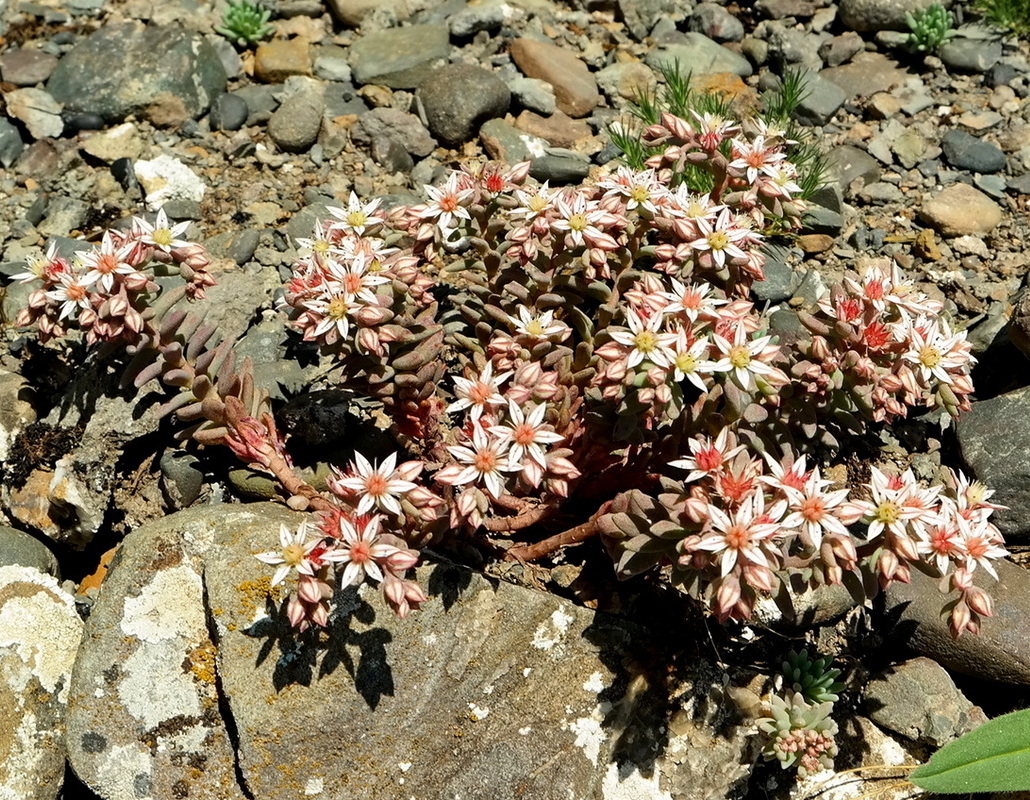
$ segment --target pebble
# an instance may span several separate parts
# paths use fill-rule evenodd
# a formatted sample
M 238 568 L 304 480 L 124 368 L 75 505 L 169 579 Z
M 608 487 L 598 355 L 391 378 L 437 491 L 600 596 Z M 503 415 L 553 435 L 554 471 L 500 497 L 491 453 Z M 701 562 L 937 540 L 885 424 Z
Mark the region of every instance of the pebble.
M 907 31 L 906 14 L 926 9 L 935 0 L 839 0 L 838 7 L 839 18 L 845 26 L 856 31 L 870 31 L 892 30 Z
M 44 543 L 32 536 L 19 530 L 0 524 L 0 567 L 9 566 L 17 566 L 34 569 L 60 579 L 60 569 L 56 556 Z
M 374 141 L 386 138 L 396 140 L 410 155 L 422 157 L 432 152 L 438 144 L 417 116 L 392 108 L 376 108 L 361 116 L 351 130 L 351 138 L 358 145 L 371 146 Z
M 553 89 L 549 83 L 540 79 L 520 77 L 508 80 L 507 85 L 513 99 L 524 108 L 545 115 L 553 114 L 557 108 L 556 100 Z
M 500 28 L 505 20 L 506 7 L 504 3 L 498 2 L 489 2 L 476 5 L 470 4 L 448 17 L 448 24 L 451 35 L 460 39 L 471 37 L 482 31 L 494 31 Z
M 954 167 L 979 173 L 992 173 L 1002 171 L 1006 165 L 1005 155 L 996 144 L 984 140 L 958 129 L 951 129 L 944 134 L 941 144 L 945 158 Z
M 748 77 L 754 71 L 746 58 L 696 32 L 690 32 L 683 35 L 681 40 L 674 44 L 661 45 L 650 52 L 644 60 L 647 65 L 658 71 L 676 69 L 678 65 L 685 70 L 689 64 L 693 76 L 710 73 L 731 72 L 741 77 Z
M 341 47 L 333 46 L 320 48 L 315 58 L 313 67 L 314 75 L 322 80 L 350 84 L 352 80 L 352 70 L 349 63 L 347 50 Z
M 974 73 L 983 73 L 992 68 L 1001 58 L 1003 51 L 1001 42 L 988 42 L 965 38 L 960 36 L 952 39 L 944 44 L 939 50 L 937 54 L 947 67 L 956 71 Z
M 201 178 L 188 166 L 177 158 L 167 155 L 161 155 L 154 159 L 136 161 L 133 166 L 136 177 L 144 191 L 149 209 L 156 211 L 167 201 L 173 199 L 187 199 L 199 202 L 203 199 L 207 187 Z
M 924 203 L 919 212 L 920 218 L 944 236 L 951 237 L 966 235 L 984 235 L 989 233 L 1001 222 L 1003 215 L 1002 209 L 991 199 L 975 188 L 959 181 L 950 185 Z
M 594 76 L 599 88 L 611 99 L 634 100 L 653 91 L 657 84 L 655 72 L 642 62 L 631 61 L 629 62 L 616 62 L 596 72 Z
M 316 142 L 321 127 L 325 105 L 322 85 L 318 81 L 308 80 L 303 87 L 286 98 L 269 119 L 267 128 L 269 136 L 279 148 L 288 152 L 303 152 Z
M 246 125 L 254 125 L 266 123 L 278 105 L 274 87 L 265 85 L 252 85 L 242 87 L 230 93 L 244 100 L 248 109 Z
M 443 143 L 454 145 L 470 140 L 476 136 L 480 125 L 486 120 L 501 117 L 506 113 L 510 104 L 511 94 L 504 82 L 492 72 L 481 67 L 462 63 L 445 66 L 428 74 L 417 91 L 416 96 L 422 105 L 430 132 Z
M 110 164 L 122 158 L 135 159 L 142 155 L 143 145 L 137 126 L 133 123 L 123 123 L 112 128 L 94 134 L 85 139 L 81 146 L 83 151 L 106 164 Z
M 451 51 L 448 28 L 441 25 L 414 25 L 406 27 L 390 29 L 361 36 L 350 46 L 350 62 L 356 84 L 377 84 L 396 89 L 412 89 L 418 87 L 433 65 L 448 58 Z
M 589 173 L 590 167 L 590 160 L 579 153 L 563 149 L 549 147 L 544 155 L 534 159 L 531 164 L 530 175 L 538 181 L 549 181 L 553 184 L 569 184 L 581 182 Z
M 1005 196 L 1008 187 L 1008 183 L 1004 177 L 1000 175 L 995 174 L 993 175 L 976 175 L 974 178 L 974 185 L 989 196 L 995 199 L 999 199 Z
M 789 17 L 807 18 L 814 16 L 819 5 L 811 0 L 758 0 L 754 5 L 756 10 L 771 19 L 777 20 Z
M 29 48 L 24 48 L 8 52 L 0 57 L 0 79 L 17 87 L 31 87 L 44 82 L 50 77 L 58 63 L 58 59 L 54 56 L 37 49 Z
M 259 44 L 254 54 L 254 75 L 257 80 L 270 84 L 281 83 L 291 76 L 311 76 L 313 71 L 310 43 L 307 39 L 299 37 L 292 39 L 277 39 Z
M 868 716 L 879 725 L 912 741 L 938 748 L 975 728 L 987 719 L 982 709 L 972 704 L 958 689 L 945 669 L 929 658 L 919 657 L 894 666 L 870 680 L 863 692 L 863 700 Z
M 808 92 L 802 99 L 794 113 L 794 117 L 803 124 L 811 126 L 821 126 L 826 124 L 846 102 L 847 97 L 843 90 L 834 83 L 821 77 L 817 74 L 809 74 L 806 86 Z
M 600 103 L 600 95 L 595 81 L 586 64 L 570 51 L 553 44 L 519 37 L 510 44 L 510 53 L 513 60 L 526 77 L 543 80 L 552 86 L 558 108 L 571 117 L 577 118 L 586 116 Z
M 546 140 L 551 146 L 569 148 L 593 135 L 590 127 L 585 121 L 573 119 L 559 111 L 549 117 L 544 117 L 525 110 L 515 119 L 515 127 L 532 135 Z
M 216 98 L 209 115 L 209 121 L 212 130 L 229 131 L 235 131 L 241 129 L 247 122 L 250 110 L 246 101 L 237 93 L 225 93 Z
M 64 123 L 61 115 L 62 105 L 47 92 L 41 89 L 31 88 L 21 88 L 8 92 L 4 95 L 7 115 L 22 122 L 34 139 L 55 138 L 60 136 L 64 128 Z
M 618 5 L 624 23 L 633 38 L 642 43 L 655 26 L 657 21 L 666 21 L 674 25 L 685 18 L 690 6 L 679 0 L 619 0 Z
M 896 86 L 904 83 L 910 76 L 908 72 L 899 68 L 896 62 L 881 53 L 866 51 L 855 56 L 850 62 L 837 67 L 828 68 L 820 72 L 821 77 L 831 81 L 843 89 L 849 100 L 868 97 L 878 92 L 889 91 Z
M 25 144 L 18 129 L 5 118 L 0 118 L 0 163 L 5 169 L 10 168 L 25 150 Z
M 821 45 L 818 52 L 821 57 L 829 67 L 837 67 L 847 62 L 859 53 L 864 51 L 865 43 L 861 36 L 853 31 L 848 31 L 838 36 L 835 36 Z
M 742 23 L 732 14 L 723 7 L 715 3 L 709 2 L 703 2 L 696 6 L 689 18 L 688 25 L 690 30 L 700 33 L 717 42 L 740 42 L 744 35 L 744 28 Z
M 537 158 L 543 155 L 549 143 L 544 140 L 519 130 L 510 124 L 500 119 L 487 121 L 480 129 L 480 139 L 486 152 L 492 159 L 512 165 Z
M 355 28 L 361 25 L 366 16 L 377 10 L 391 13 L 395 19 L 402 21 L 408 18 L 407 3 L 403 0 L 327 0 L 327 5 L 333 16 L 346 26 Z

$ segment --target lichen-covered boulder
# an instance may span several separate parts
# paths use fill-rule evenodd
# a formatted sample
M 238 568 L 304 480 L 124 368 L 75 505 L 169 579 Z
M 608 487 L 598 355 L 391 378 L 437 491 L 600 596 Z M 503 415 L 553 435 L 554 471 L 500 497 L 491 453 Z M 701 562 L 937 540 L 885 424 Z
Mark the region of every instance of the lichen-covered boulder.
M 54 800 L 63 785 L 65 758 L 65 718 L 71 671 L 82 634 L 82 623 L 76 612 L 73 599 L 59 587 L 54 578 L 30 567 L 9 565 L 0 567 L 0 798 L 23 800 Z
M 216 525 L 232 519 L 234 506 L 208 506 L 185 511 L 141 527 L 124 539 L 90 615 L 72 677 L 68 718 L 68 757 L 78 777 L 107 800 L 163 800 L 185 796 L 193 800 L 232 800 L 245 797 L 236 780 L 233 749 L 220 712 L 213 643 L 209 637 L 202 579 L 201 554 L 210 546 Z

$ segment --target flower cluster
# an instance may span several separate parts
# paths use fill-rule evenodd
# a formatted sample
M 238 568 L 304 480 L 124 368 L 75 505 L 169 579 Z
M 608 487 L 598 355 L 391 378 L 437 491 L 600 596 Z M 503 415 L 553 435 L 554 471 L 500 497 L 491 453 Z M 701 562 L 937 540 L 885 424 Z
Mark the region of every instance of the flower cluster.
M 29 258 L 28 271 L 14 276 L 15 281 L 43 283 L 29 297 L 28 306 L 19 313 L 16 324 L 20 326 L 36 325 L 41 341 L 63 337 L 71 324 L 83 329 L 89 343 L 108 342 L 135 343 L 144 332 L 148 297 L 158 291 L 153 272 L 158 265 L 175 265 L 186 284 L 186 292 L 191 299 L 203 298 L 205 287 L 214 285 L 214 278 L 205 270 L 210 262 L 205 250 L 199 245 L 181 239 L 189 222 L 170 225 L 162 209 L 153 224 L 137 217 L 126 232 L 110 230 L 103 235 L 100 244 L 69 259 L 59 255 L 56 245 L 52 243 L 44 255 Z

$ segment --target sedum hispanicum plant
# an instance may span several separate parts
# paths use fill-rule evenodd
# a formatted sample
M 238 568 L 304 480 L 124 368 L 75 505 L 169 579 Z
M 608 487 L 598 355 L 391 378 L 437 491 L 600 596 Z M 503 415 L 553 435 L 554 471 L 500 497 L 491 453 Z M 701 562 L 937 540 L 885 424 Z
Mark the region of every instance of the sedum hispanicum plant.
M 839 691 L 845 687 L 835 680 L 840 674 L 840 670 L 830 666 L 833 660 L 826 656 L 813 659 L 806 649 L 798 651 L 791 650 L 782 665 L 785 682 L 792 691 L 801 695 L 806 702 L 816 705 L 827 702 L 836 702 Z
M 215 31 L 233 42 L 244 46 L 255 44 L 271 35 L 274 29 L 268 24 L 271 14 L 269 10 L 247 0 L 229 0 L 228 5 L 223 14 L 222 24 L 215 27 Z
M 39 284 L 17 321 L 56 343 L 74 327 L 107 353 L 124 347 L 127 384 L 161 381 L 172 393 L 164 408 L 185 423 L 181 433 L 204 445 L 224 444 L 246 463 L 275 476 L 290 507 L 311 513 L 298 529 L 281 529 L 278 543 L 254 542 L 255 554 L 290 591 L 284 612 L 298 629 L 328 625 L 334 586 L 374 582 L 401 616 L 427 599 L 410 572 L 424 547 L 459 536 L 493 557 L 529 561 L 600 536 L 623 578 L 651 570 L 709 608 L 720 620 L 749 618 L 758 597 L 778 592 L 790 579 L 848 585 L 858 598 L 920 570 L 941 577 L 953 633 L 977 632 L 992 603 L 973 579 L 1004 554 L 988 490 L 957 472 L 940 485 L 921 485 L 910 472 L 880 472 L 838 487 L 822 474 L 842 441 L 926 407 L 956 414 L 969 407 L 971 354 L 964 332 L 952 332 L 938 302 L 922 294 L 889 260 L 867 260 L 799 319 L 809 333 L 782 345 L 750 295 L 751 284 L 764 277 L 762 244 L 770 228 L 796 228 L 805 204 L 783 137 L 762 121 L 694 111 L 684 118 L 665 111 L 640 134 L 650 156 L 640 168 L 621 166 L 588 185 L 559 188 L 527 182 L 528 166 L 463 168 L 427 190 L 426 203 L 391 209 L 353 196 L 302 240 L 280 307 L 299 337 L 317 346 L 339 385 L 376 406 L 395 448 L 372 459 L 361 451 L 337 465 L 324 493 L 297 475 L 267 396 L 232 356 L 233 343 L 169 295 L 158 295 L 153 269 L 177 265 L 185 294 L 198 295 L 211 279 L 202 247 L 184 240 L 179 226 L 137 220 L 127 232 L 110 231 L 93 251 L 70 260 L 50 249 L 20 279 Z M 687 166 L 708 175 L 702 193 L 680 178 Z
M 784 770 L 796 766 L 799 777 L 804 778 L 833 767 L 833 760 L 838 751 L 835 739 L 839 727 L 832 718 L 832 702 L 810 704 L 798 693 L 788 690 L 785 695 L 773 694 L 769 700 L 770 716 L 757 721 L 759 731 L 766 736 L 767 742 L 763 754 L 766 760 L 778 760 Z
M 910 30 L 905 45 L 911 52 L 926 53 L 934 53 L 946 42 L 954 36 L 955 32 L 952 27 L 953 19 L 952 14 L 939 3 L 934 3 L 923 9 L 918 10 L 906 14 L 905 20 Z

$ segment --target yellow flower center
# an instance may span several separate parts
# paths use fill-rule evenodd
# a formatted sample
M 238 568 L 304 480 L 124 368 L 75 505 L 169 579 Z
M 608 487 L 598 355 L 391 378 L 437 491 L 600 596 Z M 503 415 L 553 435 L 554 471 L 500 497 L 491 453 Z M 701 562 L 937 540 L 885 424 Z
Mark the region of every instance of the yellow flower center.
M 893 501 L 885 501 L 878 506 L 874 515 L 876 520 L 886 525 L 894 524 L 900 518 L 901 510 Z
M 538 318 L 534 318 L 525 326 L 525 330 L 528 335 L 535 337 L 543 337 L 545 333 L 544 327 Z
M 315 240 L 312 245 L 312 251 L 319 254 L 325 254 L 330 250 L 331 244 L 326 240 Z
M 539 213 L 545 210 L 548 205 L 547 199 L 539 195 L 531 197 L 528 203 L 528 207 L 532 212 Z
M 676 359 L 676 366 L 681 372 L 688 373 L 694 372 L 697 366 L 697 359 L 692 355 L 688 353 L 680 353 Z
M 367 224 L 367 215 L 362 211 L 352 211 L 347 216 L 347 221 L 350 226 L 355 227 L 360 227 Z
M 282 554 L 285 563 L 295 567 L 303 561 L 305 556 L 304 549 L 302 545 L 294 543 L 289 545 L 283 549 Z
M 750 352 L 746 346 L 738 346 L 733 348 L 729 352 L 729 359 L 732 366 L 736 368 L 745 368 L 749 366 L 752 360 Z
M 920 349 L 919 360 L 922 365 L 929 369 L 933 369 L 939 365 L 943 358 L 943 354 L 938 349 L 928 345 Z
M 589 223 L 585 216 L 581 214 L 574 214 L 568 219 L 568 224 L 571 231 L 580 232 L 584 231 L 588 227 Z
M 153 232 L 151 237 L 156 245 L 165 246 L 171 246 L 173 239 L 171 230 L 167 228 L 156 228 Z
M 650 353 L 657 347 L 658 341 L 656 334 L 648 329 L 637 333 L 634 340 L 637 351 L 638 350 L 643 353 Z
M 335 297 L 327 305 L 326 313 L 328 317 L 338 320 L 344 318 L 348 312 L 349 306 L 346 301 L 341 297 Z
M 713 250 L 723 250 L 729 245 L 730 241 L 728 236 L 722 231 L 715 231 L 708 236 L 708 243 Z
M 647 187 L 640 185 L 634 185 L 630 192 L 631 199 L 636 202 L 641 203 L 650 198 L 650 192 Z

